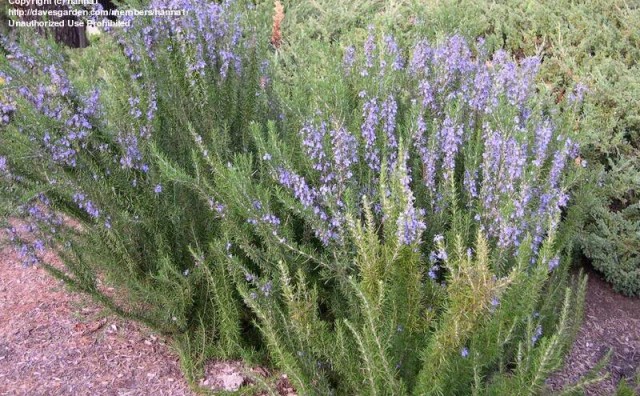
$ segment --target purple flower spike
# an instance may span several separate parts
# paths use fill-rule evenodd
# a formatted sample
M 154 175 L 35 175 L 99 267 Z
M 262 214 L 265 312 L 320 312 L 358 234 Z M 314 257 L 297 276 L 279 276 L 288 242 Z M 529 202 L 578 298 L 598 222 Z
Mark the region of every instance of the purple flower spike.
M 398 45 L 393 36 L 389 35 L 384 37 L 387 53 L 393 57 L 392 70 L 397 71 L 401 70 L 404 66 L 404 60 L 403 60 L 399 50 Z
M 351 166 L 358 162 L 357 149 L 357 142 L 354 136 L 349 133 L 344 126 L 340 126 L 330 132 L 330 134 L 333 151 L 333 157 L 334 171 L 338 177 L 336 182 L 339 184 L 343 183 L 351 178 L 352 176 Z
M 580 103 L 584 100 L 585 94 L 589 93 L 589 89 L 588 86 L 582 83 L 578 83 L 572 92 L 570 92 L 567 98 L 570 103 Z
M 380 170 L 380 161 L 378 148 L 376 146 L 376 131 L 379 121 L 379 114 L 380 110 L 376 98 L 370 100 L 365 102 L 363 106 L 363 115 L 364 121 L 361 127 L 362 139 L 363 137 L 365 148 L 365 159 L 370 169 L 376 172 Z
M 423 231 L 426 229 L 426 225 L 422 218 L 421 212 L 417 211 L 414 205 L 415 198 L 410 186 L 411 179 L 408 168 L 406 167 L 407 155 L 398 164 L 398 174 L 401 179 L 402 195 L 406 200 L 405 209 L 399 216 L 397 220 L 397 232 L 400 243 L 407 245 L 411 245 L 419 242 Z
M 559 263 L 559 258 L 560 257 L 556 256 L 549 261 L 548 266 L 549 271 L 553 271 L 554 269 L 558 267 Z
M 448 181 L 452 179 L 453 177 L 456 156 L 459 150 L 459 147 L 462 142 L 463 129 L 459 126 L 455 125 L 453 121 L 447 115 L 440 132 L 441 150 L 444 155 L 443 163 L 444 179 Z
M 284 186 L 293 190 L 295 196 L 305 208 L 311 207 L 314 203 L 316 195 L 316 192 L 308 186 L 304 178 L 281 167 L 278 171 L 278 182 Z
M 381 116 L 383 121 L 383 128 L 387 141 L 387 145 L 389 152 L 389 166 L 394 167 L 397 156 L 398 143 L 396 137 L 396 118 L 398 109 L 398 105 L 393 96 L 389 96 L 382 104 Z
M 353 65 L 355 61 L 355 48 L 352 46 L 348 46 L 344 52 L 343 63 L 346 75 L 350 75 Z
M 500 304 L 500 301 L 498 297 L 494 296 L 491 301 L 491 310 L 494 311 L 495 311 Z
M 535 330 L 533 335 L 531 338 L 531 344 L 533 345 L 537 344 L 536 343 L 542 335 L 542 326 L 540 325 L 538 325 Z
M 364 45 L 365 59 L 365 68 L 360 72 L 363 77 L 368 75 L 368 69 L 371 69 L 373 67 L 373 63 L 374 53 L 376 49 L 375 38 L 373 30 L 373 26 L 369 26 L 368 29 L 369 33 L 366 41 Z
M 6 157 L 0 156 L 0 173 L 3 173 L 8 172 Z
M 324 142 L 326 134 L 326 124 L 322 123 L 318 126 L 311 123 L 306 123 L 300 131 L 300 134 L 303 140 L 302 143 L 305 150 L 310 159 L 313 161 L 313 168 L 318 171 L 327 173 L 329 166 L 325 158 L 327 157 L 324 148 Z
M 415 75 L 420 72 L 424 72 L 428 65 L 431 60 L 432 55 L 433 51 L 428 42 L 424 41 L 420 41 L 415 47 L 411 59 L 409 66 L 409 71 L 411 75 Z

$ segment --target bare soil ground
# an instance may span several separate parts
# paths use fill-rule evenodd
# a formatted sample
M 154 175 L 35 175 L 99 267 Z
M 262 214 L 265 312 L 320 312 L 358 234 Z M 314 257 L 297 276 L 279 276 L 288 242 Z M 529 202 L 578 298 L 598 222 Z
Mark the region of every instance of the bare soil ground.
M 0 372 L 0 395 L 193 395 L 181 373 L 177 356 L 163 340 L 136 323 L 124 321 L 108 313 L 84 296 L 69 292 L 62 284 L 38 267 L 23 268 L 13 248 L 0 248 Z M 616 293 L 594 272 L 590 272 L 584 324 L 563 369 L 549 379 L 548 384 L 553 390 L 576 382 L 612 347 L 614 351 L 610 364 L 606 368 L 610 378 L 589 388 L 587 395 L 612 395 L 620 378 L 634 378 L 640 366 L 640 299 L 627 298 Z M 240 362 L 213 362 L 207 365 L 206 375 L 199 384 L 214 389 L 234 389 L 246 383 Z M 282 378 L 277 382 L 280 395 L 294 395 L 287 381 Z

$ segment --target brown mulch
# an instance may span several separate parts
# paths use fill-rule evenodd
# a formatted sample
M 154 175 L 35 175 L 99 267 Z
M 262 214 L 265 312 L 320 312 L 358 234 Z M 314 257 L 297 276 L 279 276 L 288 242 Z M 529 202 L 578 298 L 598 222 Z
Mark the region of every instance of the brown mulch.
M 69 292 L 60 282 L 38 267 L 23 267 L 17 255 L 11 247 L 1 247 L 0 252 L 0 371 L 0 395 L 192 395 L 180 371 L 177 357 L 162 340 L 135 323 L 125 321 L 108 314 L 85 296 Z
M 602 374 L 607 373 L 608 378 L 587 388 L 585 394 L 589 396 L 594 395 L 613 395 L 620 380 L 624 379 L 629 383 L 633 383 L 640 373 L 640 298 L 629 298 L 615 292 L 599 273 L 590 269 L 586 271 L 589 277 L 585 305 L 585 317 L 580 331 L 562 370 L 554 374 L 547 382 L 552 389 L 559 389 L 564 385 L 575 384 L 599 362 L 611 348 L 612 355 Z M 640 384 L 636 384 L 636 394 L 640 395 Z

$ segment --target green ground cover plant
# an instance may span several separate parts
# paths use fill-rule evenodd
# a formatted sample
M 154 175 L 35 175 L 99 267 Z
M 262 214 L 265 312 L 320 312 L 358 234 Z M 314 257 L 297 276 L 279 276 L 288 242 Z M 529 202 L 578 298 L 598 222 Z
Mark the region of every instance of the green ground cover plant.
M 447 28 L 447 16 L 429 7 L 435 27 L 430 31 L 416 15 L 406 18 L 406 32 L 390 26 L 392 19 L 418 11 L 415 4 L 399 3 L 397 8 L 357 1 L 332 24 L 302 25 L 304 15 L 324 12 L 329 20 L 342 8 L 284 4 L 285 18 L 272 18 L 271 3 L 227 2 L 220 4 L 183 0 L 175 4 L 189 11 L 180 18 L 133 20 L 131 28 L 104 33 L 90 49 L 70 55 L 51 44 L 19 45 L 2 41 L 2 127 L 0 157 L 4 218 L 19 217 L 24 222 L 8 228 L 27 265 L 38 263 L 45 246 L 58 251 L 65 268 L 39 263 L 119 313 L 144 322 L 174 339 L 188 377 L 194 384 L 204 361 L 213 358 L 241 358 L 280 367 L 302 394 L 500 394 L 540 392 L 549 373 L 558 368 L 580 322 L 585 280 L 568 276 L 573 250 L 578 241 L 596 172 L 581 160 L 597 163 L 583 132 L 594 99 L 582 100 L 580 81 L 544 84 L 551 73 L 544 53 L 529 57 L 500 50 L 497 32 Z M 104 281 L 117 286 L 117 295 L 104 291 Z M 166 7 L 168 2 L 154 1 L 151 6 Z

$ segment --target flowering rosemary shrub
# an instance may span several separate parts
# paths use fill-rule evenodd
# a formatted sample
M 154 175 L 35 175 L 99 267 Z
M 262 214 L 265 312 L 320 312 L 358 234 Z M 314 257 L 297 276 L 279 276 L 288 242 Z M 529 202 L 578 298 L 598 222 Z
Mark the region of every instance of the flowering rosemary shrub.
M 568 201 L 567 187 L 580 172 L 573 166 L 578 147 L 562 132 L 566 121 L 534 95 L 534 79 L 539 61 L 532 57 L 515 64 L 503 51 L 489 57 L 480 45 L 473 50 L 457 35 L 436 46 L 420 41 L 409 51 L 402 50 L 391 36 L 376 37 L 371 31 L 360 51 L 348 46 L 335 74 L 321 78 L 338 83 L 330 88 L 337 94 L 318 110 L 310 109 L 294 135 L 289 132 L 296 121 L 252 127 L 257 152 L 238 156 L 232 164 L 208 162 L 211 171 L 188 180 L 185 172 L 166 162 L 163 170 L 225 203 L 224 227 L 226 240 L 221 240 L 216 260 L 224 260 L 246 305 L 250 306 L 271 358 L 285 371 L 301 394 L 447 394 L 539 392 L 547 375 L 559 366 L 580 317 L 584 281 L 575 294 L 566 286 L 571 237 L 559 224 Z
M 1 49 L 12 56 L 0 60 L 3 84 L 0 147 L 0 193 L 13 203 L 13 214 L 24 220 L 8 231 L 28 264 L 38 263 L 47 245 L 60 253 L 65 267 L 43 263 L 51 272 L 115 310 L 175 336 L 190 381 L 196 379 L 193 370 L 210 357 L 264 357 L 287 373 L 300 394 L 399 394 L 536 393 L 561 361 L 581 315 L 584 281 L 573 292 L 567 275 L 572 236 L 568 189 L 580 175 L 568 112 L 560 114 L 537 93 L 533 83 L 540 60 L 531 57 L 516 63 L 503 51 L 488 55 L 481 44 L 472 48 L 456 35 L 435 46 L 423 40 L 406 50 L 389 35 L 377 36 L 372 29 L 360 49 L 347 47 L 342 62 L 321 65 L 324 72 L 294 86 L 299 69 L 277 57 L 286 44 L 286 19 L 278 18 L 277 45 L 268 50 L 251 11 L 239 13 L 242 4 L 157 0 L 150 7 L 187 9 L 184 15 L 169 19 L 137 18 L 128 29 L 110 32 L 101 44 L 109 49 L 108 67 L 87 61 L 92 72 L 67 73 L 68 65 L 55 48 L 24 49 L 5 41 Z M 118 287 L 115 294 L 102 287 L 105 280 Z
M 43 264 L 56 275 L 120 313 L 140 319 L 160 331 L 174 334 L 187 343 L 191 335 L 204 329 L 209 347 L 228 329 L 239 328 L 239 320 L 227 321 L 222 313 L 213 313 L 221 303 L 226 313 L 236 308 L 231 298 L 232 286 L 215 268 L 204 264 L 204 257 L 193 255 L 193 247 L 207 248 L 219 230 L 218 219 L 222 214 L 222 204 L 161 177 L 155 152 L 195 173 L 199 171 L 191 156 L 196 145 L 212 147 L 207 155 L 222 161 L 247 148 L 246 133 L 250 122 L 264 119 L 269 105 L 265 100 L 269 81 L 259 73 L 267 66 L 255 60 L 259 47 L 250 27 L 245 29 L 249 15 L 240 13 L 240 6 L 233 2 L 212 4 L 189 0 L 169 1 L 153 1 L 150 7 L 186 9 L 186 13 L 178 17 L 136 18 L 126 30 L 115 30 L 101 37 L 99 61 L 80 58 L 80 69 L 68 70 L 72 66 L 59 48 L 42 41 L 22 47 L 6 40 L 1 43 L 0 76 L 3 80 L 0 95 L 0 194 L 12 203 L 2 215 L 22 218 L 8 230 L 26 265 L 38 263 L 46 246 L 60 252 L 65 268 Z M 237 355 L 239 351 L 228 344 L 219 354 Z M 102 287 L 105 280 L 117 287 L 115 294 Z

